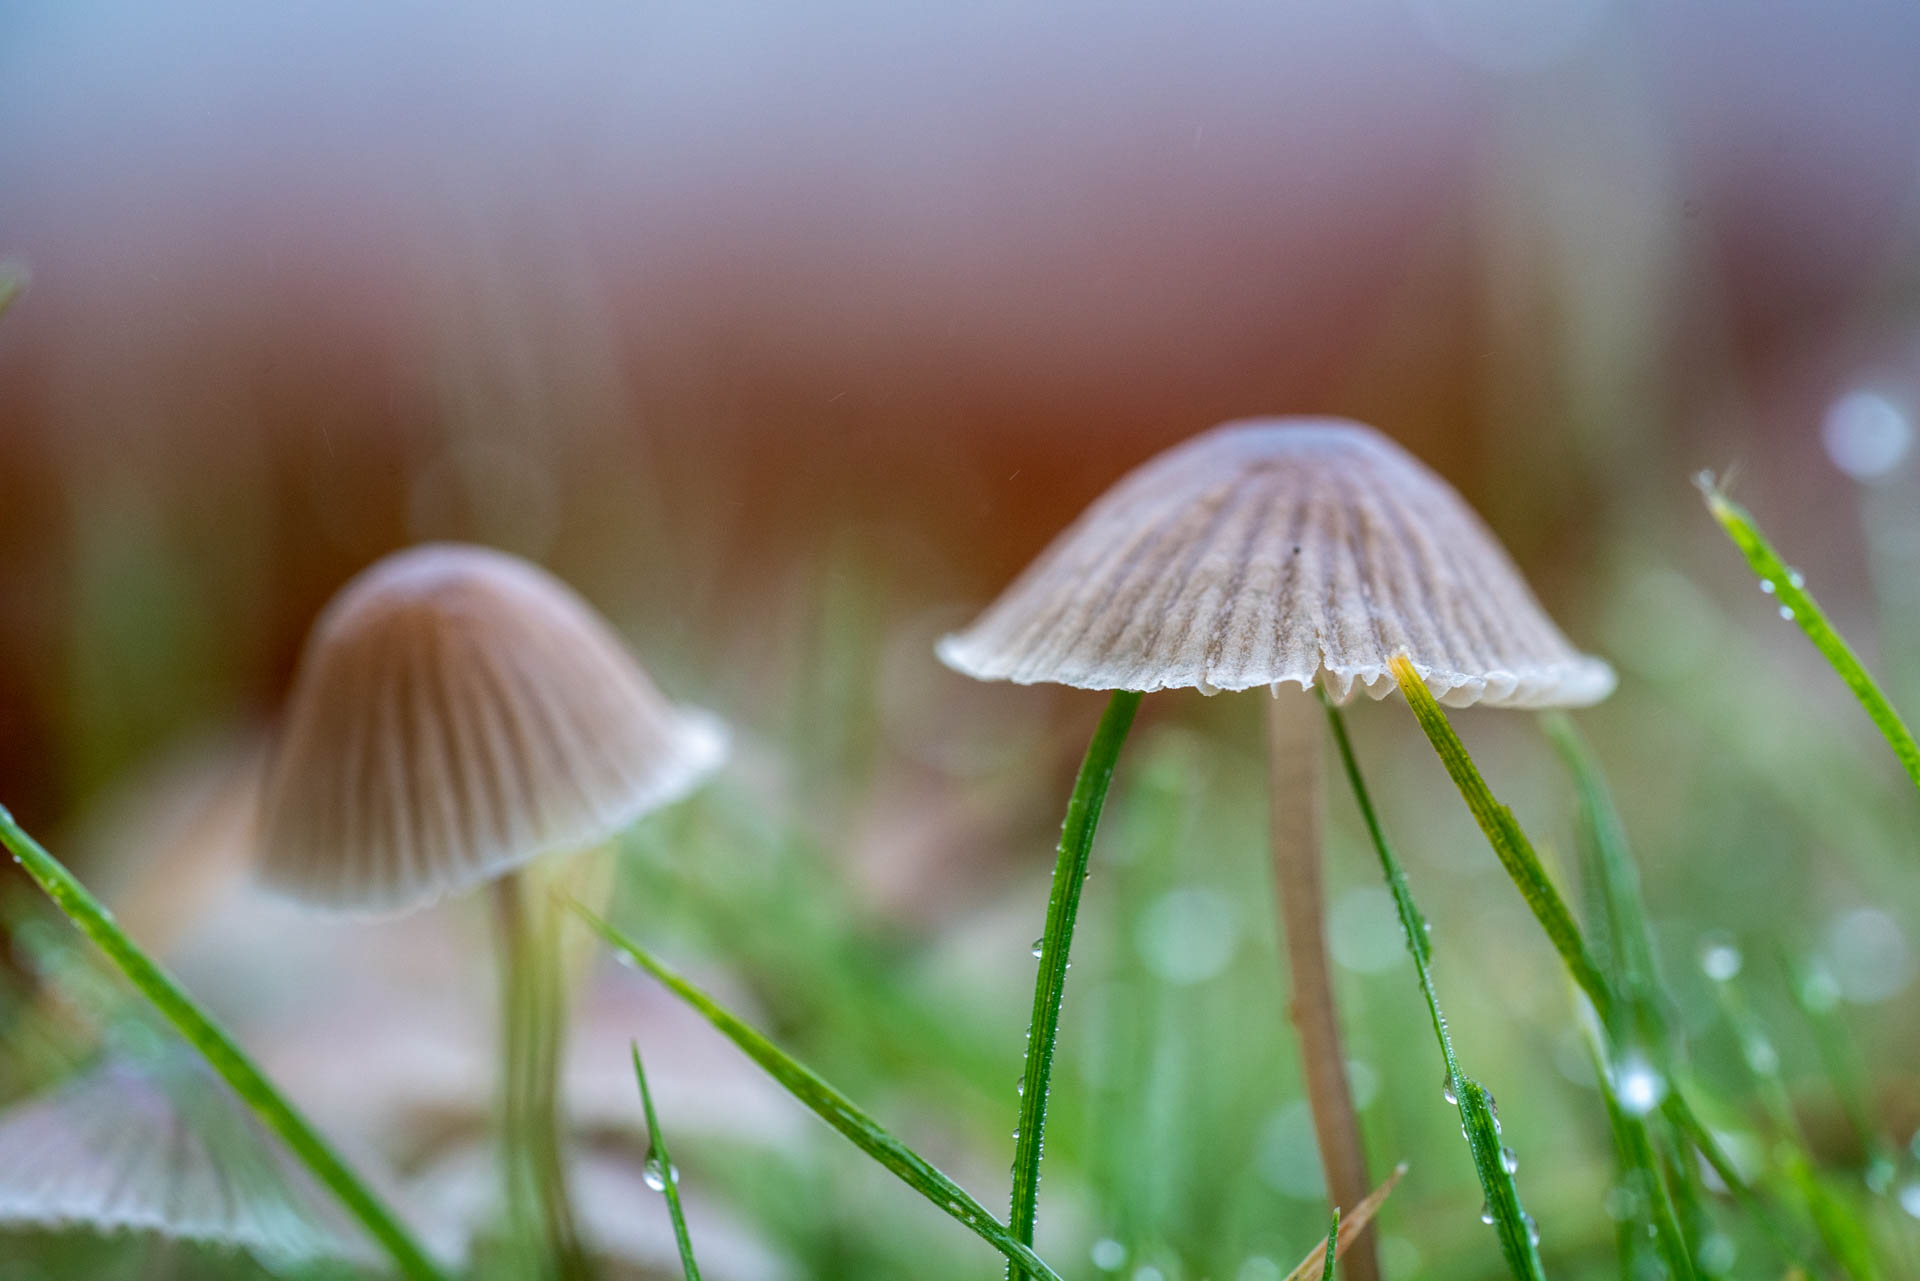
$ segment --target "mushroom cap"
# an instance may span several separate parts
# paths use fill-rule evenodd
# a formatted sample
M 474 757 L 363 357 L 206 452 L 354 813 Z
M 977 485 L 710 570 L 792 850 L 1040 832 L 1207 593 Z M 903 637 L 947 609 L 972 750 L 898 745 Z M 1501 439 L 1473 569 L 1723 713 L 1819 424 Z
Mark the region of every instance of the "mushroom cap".
M 391 555 L 361 573 L 334 598 L 309 636 L 261 798 L 262 879 L 271 887 L 311 905 L 360 913 L 402 912 L 490 880 L 543 854 L 587 848 L 689 791 L 725 757 L 727 734 L 716 717 L 669 704 L 591 607 L 548 572 L 504 552 L 458 544 L 426 544 Z
M 171 1053 L 155 1060 L 111 1056 L 58 1088 L 0 1114 L 0 1207 L 0 1223 L 50 1228 L 85 1227 L 101 1232 L 136 1231 L 246 1250 L 265 1261 L 287 1266 L 329 1258 L 372 1264 L 378 1257 L 367 1238 L 302 1166 L 209 1068 Z
M 1396 687 L 1388 662 L 1403 649 L 1437 698 L 1453 706 L 1549 707 L 1592 704 L 1612 692 L 1616 678 L 1607 663 L 1576 651 L 1543 612 L 1507 553 L 1454 489 L 1386 436 L 1344 419 L 1282 419 L 1230 421 L 1146 461 L 1103 494 L 967 629 L 942 639 L 937 654 L 950 666 L 974 678 L 1136 691 L 1189 687 L 1208 692 L 1319 683 L 1339 702 L 1361 691 L 1378 700 Z

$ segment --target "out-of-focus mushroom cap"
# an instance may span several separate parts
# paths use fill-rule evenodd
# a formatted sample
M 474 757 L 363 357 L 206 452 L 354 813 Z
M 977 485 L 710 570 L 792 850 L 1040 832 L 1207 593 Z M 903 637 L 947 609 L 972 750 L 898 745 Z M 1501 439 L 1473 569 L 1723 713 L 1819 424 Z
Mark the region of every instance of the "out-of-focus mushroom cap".
M 691 790 L 726 755 L 726 730 L 715 717 L 668 703 L 588 604 L 544 570 L 502 552 L 455 544 L 428 544 L 391 555 L 357 576 L 330 604 L 310 635 L 267 777 L 261 811 L 262 877 L 273 888 L 312 905 L 363 913 L 404 912 L 496 877 L 545 853 L 587 848 Z
M 224 1084 L 197 1062 L 169 1059 L 150 1063 L 112 1057 L 56 1090 L 0 1115 L 0 1223 L 48 1228 L 85 1227 L 99 1232 L 138 1231 L 245 1250 L 268 1262 L 287 1266 L 327 1258 L 373 1263 L 378 1257 L 364 1234 Z
M 1610 694 L 1616 679 L 1607 663 L 1576 651 L 1544 613 L 1498 540 L 1448 484 L 1386 437 L 1361 424 L 1331 419 L 1270 419 L 1227 423 L 1163 453 L 1128 474 L 1084 512 L 968 630 L 944 638 L 937 652 L 945 663 L 975 678 L 1144 691 L 1190 686 L 1208 692 L 1319 683 L 1341 702 L 1361 691 L 1378 700 L 1396 687 L 1387 662 L 1403 649 L 1437 698 L 1453 706 L 1547 707 L 1588 705 Z

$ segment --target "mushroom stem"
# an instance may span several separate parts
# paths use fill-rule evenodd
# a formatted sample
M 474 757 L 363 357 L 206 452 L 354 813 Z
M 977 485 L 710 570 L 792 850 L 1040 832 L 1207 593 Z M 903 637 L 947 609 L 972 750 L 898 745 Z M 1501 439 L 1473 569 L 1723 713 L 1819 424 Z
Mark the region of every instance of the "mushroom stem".
M 542 1274 L 564 1281 L 586 1281 L 594 1272 L 580 1240 L 569 1192 L 559 1086 L 568 1005 L 555 908 L 523 882 L 524 872 L 500 876 L 491 886 L 499 943 L 505 1077 L 502 1092 L 503 1148 L 508 1210 L 518 1233 L 545 1241 L 546 1255 Z
M 1370 1189 L 1358 1120 L 1347 1079 L 1326 942 L 1322 855 L 1323 763 L 1317 713 L 1305 697 L 1276 693 L 1269 709 L 1271 845 L 1282 935 L 1292 989 L 1289 1013 L 1297 1032 L 1306 1090 L 1329 1196 L 1336 1206 L 1350 1209 L 1359 1205 Z M 1371 1228 L 1356 1237 L 1342 1261 L 1348 1281 L 1377 1281 L 1380 1275 Z

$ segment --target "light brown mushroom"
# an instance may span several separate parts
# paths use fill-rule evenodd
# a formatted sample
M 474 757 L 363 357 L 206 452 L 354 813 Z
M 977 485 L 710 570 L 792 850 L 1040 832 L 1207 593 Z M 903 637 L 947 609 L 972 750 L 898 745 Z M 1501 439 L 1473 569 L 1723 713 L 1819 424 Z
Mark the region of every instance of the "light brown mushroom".
M 198 1057 L 164 1051 L 111 1055 L 48 1093 L 17 1104 L 0 1116 L 0 1225 L 51 1229 L 82 1228 L 101 1233 L 134 1232 L 247 1252 L 277 1270 L 330 1259 L 370 1266 L 379 1260 L 368 1239 L 258 1119 Z
M 1336 703 L 1362 692 L 1378 700 L 1397 688 L 1388 662 L 1403 651 L 1439 700 L 1454 706 L 1542 707 L 1590 704 L 1611 693 L 1615 677 L 1607 663 L 1576 651 L 1547 617 L 1500 543 L 1452 487 L 1386 437 L 1362 424 L 1332 419 L 1262 419 L 1224 424 L 1150 459 L 1111 487 L 969 628 L 940 642 L 940 659 L 973 677 L 1131 692 L 1191 687 L 1207 693 L 1269 687 L 1273 858 L 1307 1088 L 1330 1196 L 1351 1208 L 1369 1188 L 1339 1037 L 1323 924 L 1320 743 L 1310 703 L 1282 687 L 1319 688 Z M 1348 1265 L 1354 1281 L 1371 1281 L 1379 1272 L 1368 1240 Z
M 428 544 L 391 555 L 353 579 L 324 611 L 308 641 L 268 772 L 261 807 L 262 879 L 286 895 L 320 908 L 370 914 L 405 912 L 484 883 L 490 887 L 500 928 L 510 1208 L 546 1237 L 552 1266 L 567 1278 L 590 1271 L 569 1205 L 557 1086 L 567 996 L 555 917 L 547 895 L 521 889 L 532 860 L 598 845 L 649 812 L 685 795 L 724 759 L 727 737 L 716 718 L 670 705 L 588 604 L 544 570 L 503 552 L 457 544 Z
M 321 615 L 309 639 L 273 755 L 262 805 L 262 877 L 270 886 L 313 906 L 370 914 L 403 912 L 500 877 L 546 853 L 587 849 L 691 790 L 725 757 L 726 735 L 716 718 L 669 704 L 606 625 L 564 584 L 529 562 L 488 548 L 429 543 L 387 557 L 350 582 Z

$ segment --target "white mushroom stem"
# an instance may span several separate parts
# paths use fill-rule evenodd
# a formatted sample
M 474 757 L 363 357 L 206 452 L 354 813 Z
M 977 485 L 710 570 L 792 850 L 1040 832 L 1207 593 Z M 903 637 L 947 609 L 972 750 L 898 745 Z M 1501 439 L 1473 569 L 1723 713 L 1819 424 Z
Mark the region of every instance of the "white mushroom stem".
M 1292 988 L 1289 1014 L 1297 1032 L 1305 1085 L 1329 1196 L 1334 1205 L 1350 1210 L 1360 1204 L 1370 1189 L 1357 1114 L 1354 1109 L 1340 1037 L 1325 930 L 1325 900 L 1322 871 L 1322 747 L 1317 703 L 1310 697 L 1289 692 L 1272 696 L 1269 709 L 1271 844 L 1282 935 Z M 1341 1259 L 1347 1281 L 1378 1281 L 1379 1271 L 1371 1229 L 1359 1236 Z
M 569 1192 L 566 1150 L 559 1094 L 568 1001 L 557 916 L 553 906 L 516 872 L 497 878 L 491 886 L 499 943 L 504 1063 L 502 1139 L 508 1210 L 518 1233 L 541 1241 L 547 1254 L 541 1274 L 563 1281 L 582 1281 L 593 1273 L 580 1239 Z

